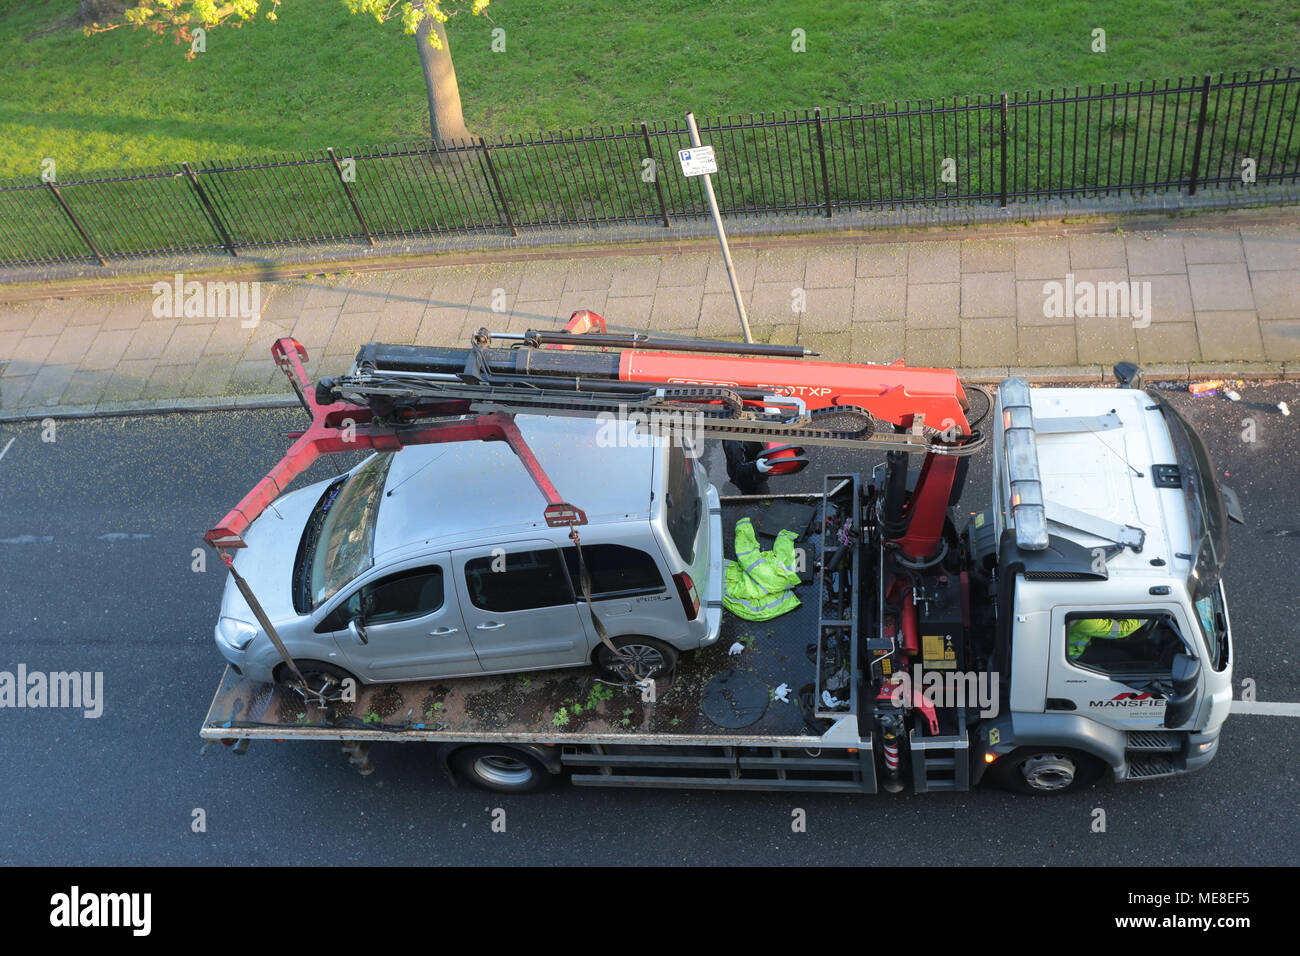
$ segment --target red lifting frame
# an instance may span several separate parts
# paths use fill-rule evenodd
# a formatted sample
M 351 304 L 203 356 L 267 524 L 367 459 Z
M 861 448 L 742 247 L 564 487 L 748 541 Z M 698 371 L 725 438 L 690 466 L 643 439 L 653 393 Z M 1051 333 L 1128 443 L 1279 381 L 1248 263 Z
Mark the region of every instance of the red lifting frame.
M 586 523 L 585 513 L 563 500 L 520 433 L 512 415 L 497 412 L 472 418 L 397 429 L 391 426 L 373 424 L 370 409 L 340 401 L 324 407 L 316 402 L 303 362 L 307 361 L 307 350 L 292 337 L 278 339 L 270 349 L 275 360 L 290 381 L 313 421 L 306 431 L 289 433 L 295 440 L 280 462 L 213 528 L 206 533 L 203 539 L 220 553 L 246 546 L 242 536 L 252 522 L 300 475 L 323 454 L 354 451 L 394 452 L 408 445 L 482 441 L 505 441 L 517 456 L 548 503 L 543 514 L 549 526 L 569 526 Z M 440 414 L 463 415 L 469 411 L 465 400 L 447 401 Z

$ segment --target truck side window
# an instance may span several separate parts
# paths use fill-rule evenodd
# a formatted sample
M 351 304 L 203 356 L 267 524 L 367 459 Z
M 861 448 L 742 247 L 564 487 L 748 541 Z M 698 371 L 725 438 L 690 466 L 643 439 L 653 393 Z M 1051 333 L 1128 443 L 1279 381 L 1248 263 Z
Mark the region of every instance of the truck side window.
M 473 604 L 480 609 L 502 613 L 574 603 L 574 598 L 558 553 L 555 549 L 511 553 L 504 556 L 504 569 L 500 557 L 485 556 L 468 560 L 465 565 L 466 584 Z M 497 570 L 492 568 L 497 561 Z
M 591 592 L 594 599 L 628 593 L 645 593 L 665 590 L 665 584 L 654 559 L 648 554 L 638 549 L 620 545 L 589 545 L 582 548 L 583 558 L 591 580 Z M 575 591 L 580 594 L 580 573 L 576 547 L 571 546 L 564 548 L 564 556 Z
M 330 627 L 336 630 L 345 627 L 350 620 L 360 617 L 365 624 L 374 625 L 416 618 L 432 613 L 444 605 L 443 568 L 436 566 L 399 572 L 366 585 L 348 597 L 331 616 Z
M 1186 652 L 1186 647 L 1170 615 L 1119 612 L 1069 615 L 1066 619 L 1066 655 L 1071 664 L 1114 676 L 1154 675 L 1170 672 L 1175 655 Z

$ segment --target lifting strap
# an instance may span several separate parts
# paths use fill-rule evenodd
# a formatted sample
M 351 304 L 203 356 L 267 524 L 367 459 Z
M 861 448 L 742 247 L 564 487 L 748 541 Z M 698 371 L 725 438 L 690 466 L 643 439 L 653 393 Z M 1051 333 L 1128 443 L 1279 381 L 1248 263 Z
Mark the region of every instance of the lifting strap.
M 640 683 L 622 651 L 613 644 L 605 628 L 595 612 L 592 598 L 590 577 L 583 553 L 579 535 L 576 526 L 571 526 L 570 538 L 575 547 L 579 569 L 579 583 L 593 627 L 598 637 L 611 653 L 613 658 L 624 671 L 625 676 L 632 685 Z
M 222 560 L 232 576 L 238 588 L 272 643 L 292 673 L 302 685 L 305 693 L 310 693 L 306 681 L 271 622 L 253 593 L 251 588 L 235 568 L 232 558 L 222 552 Z

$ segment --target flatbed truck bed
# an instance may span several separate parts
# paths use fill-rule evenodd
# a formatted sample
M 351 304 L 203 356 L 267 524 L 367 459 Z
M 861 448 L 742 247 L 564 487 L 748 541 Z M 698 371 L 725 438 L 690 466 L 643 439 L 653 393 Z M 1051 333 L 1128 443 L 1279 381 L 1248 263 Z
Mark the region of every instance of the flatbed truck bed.
M 796 545 L 804 550 L 807 582 L 794 590 L 801 606 L 771 621 L 749 622 L 726 612 L 719 642 L 682 657 L 670 682 L 659 682 L 655 702 L 644 702 L 638 689 L 606 682 L 593 668 L 569 668 L 460 679 L 361 685 L 355 702 L 335 705 L 330 711 L 307 703 L 290 688 L 251 682 L 226 667 L 201 729 L 201 738 L 230 743 L 253 740 L 335 740 L 351 745 L 379 742 L 422 742 L 438 744 L 446 755 L 465 745 L 522 744 L 556 769 L 572 769 L 575 785 L 811 789 L 875 792 L 870 733 L 863 740 L 854 713 L 811 726 L 798 697 L 815 682 L 815 651 L 821 606 L 816 568 L 822 546 L 818 530 L 821 494 L 735 497 L 723 500 L 723 531 L 728 553 L 738 519 L 747 515 L 761 529 L 765 510 L 779 503 L 804 504 L 811 519 Z M 736 642 L 746 646 L 741 654 L 728 653 Z

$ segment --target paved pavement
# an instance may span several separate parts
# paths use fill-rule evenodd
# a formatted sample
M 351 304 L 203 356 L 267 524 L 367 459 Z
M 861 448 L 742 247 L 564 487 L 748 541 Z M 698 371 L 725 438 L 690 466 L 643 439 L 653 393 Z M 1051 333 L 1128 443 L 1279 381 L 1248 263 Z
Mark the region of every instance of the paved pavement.
M 832 360 L 887 362 L 902 358 L 912 365 L 960 368 L 973 378 L 999 379 L 1008 369 L 1026 369 L 1042 379 L 1101 377 L 1114 361 L 1131 359 L 1166 377 L 1184 378 L 1222 371 L 1230 362 L 1238 372 L 1280 377 L 1300 372 L 1300 225 L 1251 225 L 1231 228 L 991 239 L 975 237 L 917 241 L 824 241 L 817 245 L 734 249 L 734 257 L 756 340 L 806 345 Z M 365 341 L 461 345 L 478 326 L 510 331 L 559 326 L 579 307 L 602 313 L 614 330 L 652 330 L 667 335 L 738 339 L 740 328 L 717 247 L 700 243 L 699 250 L 667 255 L 590 255 L 325 276 L 259 285 L 255 318 L 215 315 L 214 302 L 195 315 L 169 314 L 153 291 L 0 305 L 0 418 L 55 410 L 88 412 L 216 399 L 233 404 L 251 396 L 285 395 L 285 385 L 269 359 L 269 343 L 290 333 L 308 348 L 312 373 L 340 373 Z M 1124 312 L 1119 290 L 1105 283 L 1137 283 L 1126 314 L 1076 315 L 1065 299 L 1087 312 L 1085 295 L 1097 291 L 1095 311 Z

